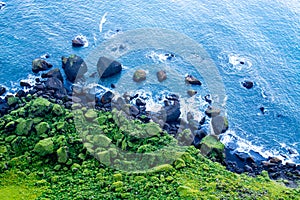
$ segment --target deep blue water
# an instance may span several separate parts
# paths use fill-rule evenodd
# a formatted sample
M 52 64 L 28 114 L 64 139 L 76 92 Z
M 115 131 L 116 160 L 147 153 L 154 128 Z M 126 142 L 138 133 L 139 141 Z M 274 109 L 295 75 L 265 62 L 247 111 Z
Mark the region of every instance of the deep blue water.
M 13 90 L 21 79 L 26 79 L 31 72 L 31 61 L 47 52 L 51 55 L 49 60 L 56 68 L 61 66 L 61 56 L 76 53 L 84 58 L 88 56 L 91 51 L 114 36 L 117 30 L 122 33 L 142 28 L 162 28 L 176 31 L 200 43 L 212 59 L 220 73 L 226 89 L 227 100 L 226 109 L 230 124 L 230 129 L 223 139 L 224 143 L 234 140 L 236 136 L 242 150 L 256 149 L 266 154 L 285 155 L 297 162 L 300 162 L 299 154 L 290 155 L 287 150 L 291 148 L 300 153 L 300 113 L 300 2 L 296 0 L 287 2 L 275 0 L 230 1 L 187 0 L 159 1 L 154 0 L 150 3 L 146 1 L 96 1 L 92 2 L 80 0 L 72 1 L 10 0 L 5 8 L 0 11 L 0 84 Z M 133 52 L 121 60 L 123 64 L 130 67 L 144 64 L 144 59 L 133 59 L 156 52 L 155 48 L 139 52 Z M 87 48 L 75 49 L 71 47 L 71 39 L 79 34 L 85 35 L 90 42 Z M 249 90 L 242 87 L 240 81 L 247 80 L 253 80 L 255 84 L 253 89 Z M 182 70 L 174 68 L 177 74 L 185 74 L 189 68 L 182 63 Z M 99 24 L 102 17 L 106 13 L 106 21 L 103 25 L 101 33 L 99 30 Z M 263 115 L 258 109 L 263 105 L 267 112 Z M 171 83 L 176 86 L 177 82 Z M 243 65 L 238 62 L 243 61 Z

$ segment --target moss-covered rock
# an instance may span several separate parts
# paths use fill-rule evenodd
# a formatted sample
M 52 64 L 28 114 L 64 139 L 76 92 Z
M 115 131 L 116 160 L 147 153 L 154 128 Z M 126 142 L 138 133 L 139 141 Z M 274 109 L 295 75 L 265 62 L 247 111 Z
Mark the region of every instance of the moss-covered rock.
M 54 151 L 54 145 L 52 139 L 53 138 L 47 138 L 42 140 L 41 140 L 35 145 L 34 150 L 36 152 L 41 156 L 46 156 L 44 155 L 52 154 Z
M 201 154 L 213 159 L 221 162 L 223 161 L 225 156 L 224 153 L 224 148 L 225 148 L 224 144 L 220 142 L 217 136 L 213 135 L 207 135 L 207 136 L 203 138 L 200 144 L 200 148 Z
M 97 118 L 97 112 L 93 111 L 95 110 L 89 109 L 84 115 L 87 119 L 92 120 Z
M 100 135 L 95 135 L 93 138 L 93 144 L 98 147 L 104 147 L 104 148 L 108 147 L 111 143 L 112 140 L 104 135 L 102 134 L 98 134 Z
M 44 116 L 49 113 L 49 112 L 52 108 L 51 103 L 46 99 L 42 98 L 38 98 L 34 100 L 31 103 L 29 111 L 32 115 L 37 116 Z
M 46 134 L 50 128 L 50 125 L 46 122 L 42 122 L 38 124 L 35 126 L 36 131 L 38 135 Z
M 53 114 L 59 116 L 63 115 L 65 112 L 63 108 L 61 108 L 63 107 L 57 104 L 54 104 L 52 110 Z
M 31 119 L 26 119 L 20 118 L 16 121 L 18 122 L 16 129 L 16 134 L 19 135 L 28 135 L 31 129 L 33 124 L 33 120 Z
M 67 147 L 60 147 L 57 151 L 58 162 L 61 163 L 66 163 L 68 159 L 68 154 Z
M 7 103 L 9 106 L 13 106 L 17 104 L 19 99 L 18 97 L 15 97 L 11 96 L 13 97 L 8 97 L 7 99 Z

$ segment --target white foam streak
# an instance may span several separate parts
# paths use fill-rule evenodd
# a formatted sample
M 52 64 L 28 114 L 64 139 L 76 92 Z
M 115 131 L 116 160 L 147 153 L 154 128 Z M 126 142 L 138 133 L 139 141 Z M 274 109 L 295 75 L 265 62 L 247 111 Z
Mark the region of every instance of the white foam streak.
M 106 21 L 107 11 L 102 17 L 100 21 L 99 27 L 99 31 L 102 32 L 103 26 L 103 25 Z

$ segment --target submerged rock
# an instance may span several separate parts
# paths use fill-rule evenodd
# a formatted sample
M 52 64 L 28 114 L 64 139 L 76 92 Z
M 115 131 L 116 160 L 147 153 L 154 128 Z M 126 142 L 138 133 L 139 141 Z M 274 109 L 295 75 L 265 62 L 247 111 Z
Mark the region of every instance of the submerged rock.
M 167 79 L 166 71 L 162 70 L 160 71 L 158 71 L 157 74 L 158 81 L 161 82 Z
M 133 76 L 133 80 L 136 82 L 141 82 L 145 80 L 146 80 L 146 72 L 145 71 L 140 69 L 141 70 L 136 70 Z
M 197 91 L 195 90 L 188 90 L 187 92 L 190 97 L 191 97 L 197 94 Z
M 32 71 L 35 73 L 37 73 L 41 71 L 45 71 L 51 68 L 53 65 L 42 59 L 38 58 L 38 59 L 33 60 L 32 65 Z
M 121 72 L 122 68 L 121 63 L 118 62 L 114 60 L 110 59 L 106 57 L 100 57 L 97 64 L 97 70 L 100 77 L 101 78 L 106 78 L 112 76 Z
M 192 75 L 188 75 L 185 77 L 185 81 L 190 84 L 195 85 L 200 85 L 201 87 L 202 83 L 200 81 L 193 76 Z
M 65 73 L 68 80 L 73 83 L 75 82 L 76 78 L 81 78 L 87 72 L 87 68 L 86 64 L 82 58 L 76 55 L 71 55 L 68 57 L 62 57 L 62 67 Z

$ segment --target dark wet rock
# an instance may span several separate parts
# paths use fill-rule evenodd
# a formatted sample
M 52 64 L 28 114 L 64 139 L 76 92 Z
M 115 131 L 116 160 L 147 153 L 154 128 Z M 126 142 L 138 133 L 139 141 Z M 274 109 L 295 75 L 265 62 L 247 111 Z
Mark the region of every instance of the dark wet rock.
M 200 143 L 203 138 L 209 134 L 203 129 L 198 130 L 194 131 L 194 137 L 193 144 L 196 148 L 200 148 Z
M 6 88 L 2 86 L 0 86 L 0 96 L 4 94 L 5 92 L 6 94 Z
M 297 154 L 297 151 L 293 149 L 289 148 L 288 150 L 289 154 Z
M 146 80 L 146 74 L 145 70 L 138 69 L 140 70 L 136 70 L 133 76 L 133 80 L 136 82 L 141 82 L 145 80 Z
M 199 123 L 201 125 L 203 125 L 205 123 L 206 119 L 205 115 L 204 117 L 202 117 Z
M 111 102 L 114 96 L 114 95 L 111 91 L 107 91 L 101 98 L 101 102 L 102 104 L 106 104 Z
M 25 97 L 26 96 L 26 92 L 23 90 L 19 90 L 16 94 L 15 96 L 21 98 L 21 97 Z
M 212 102 L 211 96 L 208 94 L 209 95 L 205 95 L 204 99 L 207 103 L 211 104 Z
M 195 85 L 202 85 L 202 83 L 197 79 L 193 76 L 192 75 L 188 75 L 185 77 L 185 81 L 190 84 Z
M 81 39 L 79 37 L 75 37 L 77 38 L 72 39 L 72 46 L 75 47 L 81 47 L 85 45 L 85 42 Z
M 55 78 L 59 79 L 63 84 L 63 77 L 61 72 L 59 68 L 54 68 L 56 69 L 53 69 L 46 73 L 44 73 L 40 76 L 43 78 Z
M 245 169 L 246 172 L 253 172 L 252 166 L 251 168 L 249 165 L 245 165 L 244 169 Z
M 48 90 L 48 91 L 53 90 L 54 90 L 54 96 L 59 99 L 60 99 L 67 95 L 66 89 L 64 88 L 63 84 L 59 79 L 55 78 L 48 78 L 45 84 L 45 85 Z M 43 94 L 46 95 L 48 94 Z M 49 96 L 52 94 L 48 95 Z
M 45 71 L 51 68 L 53 65 L 42 59 L 39 58 L 32 61 L 32 71 L 35 73 L 37 73 L 41 71 Z
M 171 94 L 167 96 L 166 99 L 172 101 L 179 101 L 179 96 L 175 94 Z
M 251 89 L 254 85 L 255 84 L 251 81 L 243 81 L 242 83 L 243 87 L 248 88 L 246 89 Z
M 118 62 L 114 60 L 110 59 L 106 57 L 100 57 L 97 64 L 97 70 L 100 77 L 101 78 L 106 78 L 112 76 L 121 72 L 122 68 L 121 63 Z
M 40 83 L 39 84 L 35 84 L 34 89 L 40 90 L 44 90 L 45 89 L 45 85 Z
M 159 82 L 161 82 L 167 79 L 167 76 L 166 71 L 162 70 L 160 71 L 158 71 L 157 74 L 157 78 Z
M 262 114 L 265 114 L 265 108 L 263 107 L 261 107 L 259 108 Z
M 111 86 L 111 88 L 114 88 L 112 89 L 116 88 L 116 85 L 112 83 Z
M 43 59 L 45 59 L 50 58 L 50 54 L 46 53 L 40 57 Z
M 282 163 L 282 160 L 280 158 L 276 157 L 272 157 L 270 158 L 269 159 L 270 164 L 271 163 L 280 164 Z
M 147 103 L 143 100 L 139 98 L 137 99 L 136 100 L 136 104 L 138 107 L 143 106 L 147 105 L 145 104 Z
M 6 3 L 4 2 L 0 2 L 0 10 L 4 8 L 6 5 Z
M 87 72 L 87 68 L 86 64 L 82 58 L 76 55 L 71 55 L 68 57 L 62 57 L 62 67 L 65 73 L 68 80 L 73 83 L 75 82 L 76 78 L 81 78 Z
M 188 90 L 187 92 L 190 97 L 191 97 L 197 94 L 197 91 L 195 90 Z
M 25 81 L 20 81 L 20 86 L 23 87 L 29 87 L 29 88 L 33 86 L 29 85 L 31 84 Z
M 211 122 L 214 134 L 217 135 L 221 134 L 222 133 L 226 132 L 226 131 L 228 128 L 228 123 L 227 118 L 219 115 L 220 116 L 217 116 L 213 117 Z
M 180 105 L 179 101 L 174 101 L 174 103 L 167 106 L 164 106 L 164 109 L 166 113 L 166 122 L 172 122 L 177 121 L 181 113 L 180 109 Z
M 139 114 L 139 110 L 136 106 L 132 105 L 129 107 L 130 115 L 137 116 Z
M 206 109 L 205 114 L 209 117 L 216 117 L 216 116 L 220 115 L 221 111 L 220 109 L 210 106 Z
M 48 78 L 46 82 L 45 81 L 45 85 L 48 90 L 52 90 L 56 91 L 60 90 L 64 90 L 63 84 L 62 83 L 59 79 L 55 78 Z
M 138 97 L 139 95 L 140 94 L 136 94 L 132 96 L 129 96 L 130 101 Z

